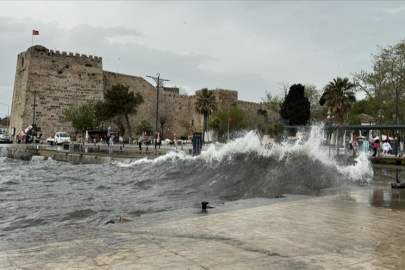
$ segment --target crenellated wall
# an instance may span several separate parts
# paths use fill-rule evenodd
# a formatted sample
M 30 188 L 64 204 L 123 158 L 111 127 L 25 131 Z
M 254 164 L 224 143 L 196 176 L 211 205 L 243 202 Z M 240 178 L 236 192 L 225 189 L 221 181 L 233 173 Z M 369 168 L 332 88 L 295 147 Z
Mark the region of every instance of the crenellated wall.
M 98 100 L 103 98 L 103 82 L 102 59 L 103 58 L 49 50 L 42 46 L 33 46 L 25 52 L 19 54 L 12 102 L 10 126 L 16 128 L 16 133 L 20 132 L 33 123 L 33 114 L 34 96 L 36 105 L 35 116 L 35 123 L 40 127 L 44 137 L 52 136 L 56 131 L 72 131 L 71 125 L 67 123 L 64 124 L 60 123 L 59 118 L 63 109 L 75 105 L 79 106 L 88 100 Z
M 69 123 L 60 123 L 59 118 L 63 109 L 72 106 L 79 106 L 90 100 L 102 100 L 104 91 L 119 83 L 128 87 L 131 91 L 140 93 L 146 101 L 138 108 L 138 113 L 130 118 L 131 129 L 134 138 L 140 135 L 135 133 L 136 126 L 144 120 L 148 121 L 155 130 L 156 116 L 156 104 L 157 96 L 156 87 L 141 77 L 122 74 L 102 70 L 102 57 L 81 55 L 77 53 L 54 51 L 41 46 L 34 46 L 18 55 L 12 104 L 10 127 L 16 127 L 16 134 L 32 124 L 34 97 L 36 95 L 35 123 L 40 127 L 44 138 L 51 136 L 58 131 L 74 132 L 74 130 Z M 195 112 L 195 95 L 188 96 L 159 93 L 159 119 L 164 116 L 167 120 L 164 126 L 163 133 L 164 138 L 173 138 L 174 133 L 179 137 L 192 134 L 192 130 L 203 130 L 203 117 Z M 264 104 L 242 101 L 238 101 L 238 92 L 224 89 L 215 89 L 214 93 L 220 106 L 237 106 L 244 110 L 252 110 L 265 109 Z M 118 129 L 115 125 L 107 122 L 114 129 Z M 157 127 L 160 131 L 160 122 Z

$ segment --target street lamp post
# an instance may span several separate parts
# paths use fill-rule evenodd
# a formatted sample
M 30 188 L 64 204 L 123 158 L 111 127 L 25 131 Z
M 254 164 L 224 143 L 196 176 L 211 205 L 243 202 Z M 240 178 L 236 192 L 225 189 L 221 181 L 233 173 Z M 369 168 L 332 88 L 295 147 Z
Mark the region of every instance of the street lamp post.
M 155 141 L 155 152 L 157 152 L 157 142 L 158 124 L 158 111 L 159 99 L 159 95 L 160 87 L 163 86 L 163 82 L 166 81 L 170 81 L 165 79 L 160 79 L 160 73 L 156 73 L 157 77 L 147 76 L 146 77 L 152 78 L 157 84 L 156 88 L 157 90 L 157 97 L 156 120 L 156 124 Z
M 8 113 L 7 126 L 9 127 L 10 114 L 9 111 L 9 105 L 1 103 L 0 104 L 3 105 L 4 105 L 8 107 Z

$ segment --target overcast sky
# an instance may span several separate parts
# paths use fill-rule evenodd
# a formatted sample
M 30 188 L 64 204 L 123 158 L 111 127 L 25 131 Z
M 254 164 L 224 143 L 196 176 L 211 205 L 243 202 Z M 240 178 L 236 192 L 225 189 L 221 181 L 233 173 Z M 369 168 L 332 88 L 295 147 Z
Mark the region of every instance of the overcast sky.
M 201 88 L 238 90 L 240 100 L 260 102 L 266 91 L 276 94 L 280 93 L 279 82 L 315 84 L 319 89 L 338 76 L 352 78 L 351 74 L 362 69 L 369 70 L 371 63 L 370 55 L 376 52 L 376 45 L 384 46 L 397 43 L 405 37 L 405 2 L 397 1 L 307 1 L 258 1 L 176 1 L 76 2 L 34 1 L 22 2 L 0 1 L 0 102 L 11 106 L 17 55 L 31 47 L 32 30 L 39 30 L 39 36 L 34 36 L 34 45 L 42 45 L 50 49 L 103 57 L 103 69 L 143 77 L 160 73 L 162 78 L 171 80 L 166 85 L 182 86 L 191 94 Z M 0 117 L 7 115 L 7 106 L 0 105 Z

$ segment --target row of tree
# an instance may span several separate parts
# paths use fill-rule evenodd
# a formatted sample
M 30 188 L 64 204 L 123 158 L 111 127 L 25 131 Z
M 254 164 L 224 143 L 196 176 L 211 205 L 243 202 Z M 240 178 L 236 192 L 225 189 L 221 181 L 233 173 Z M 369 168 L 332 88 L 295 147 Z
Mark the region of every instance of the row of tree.
M 281 83 L 282 94 L 274 96 L 267 92 L 263 100 L 266 104 L 268 109 L 279 113 L 282 118 L 289 121 L 291 125 L 300 125 L 311 124 L 325 119 L 328 113 L 342 124 L 360 124 L 360 120 L 356 115 L 364 113 L 372 116 L 376 119 L 378 124 L 394 124 L 397 116 L 399 124 L 405 122 L 405 39 L 394 45 L 389 45 L 385 47 L 377 46 L 377 53 L 371 55 L 371 71 L 361 70 L 352 74 L 352 82 L 347 78 L 343 78 L 337 77 L 330 82 L 322 89 L 318 89 L 313 85 L 294 85 L 290 87 L 287 83 Z M 355 93 L 361 93 L 365 94 L 365 98 L 356 102 Z M 398 105 L 398 115 L 396 115 L 396 105 Z M 310 113 L 308 117 L 308 101 Z

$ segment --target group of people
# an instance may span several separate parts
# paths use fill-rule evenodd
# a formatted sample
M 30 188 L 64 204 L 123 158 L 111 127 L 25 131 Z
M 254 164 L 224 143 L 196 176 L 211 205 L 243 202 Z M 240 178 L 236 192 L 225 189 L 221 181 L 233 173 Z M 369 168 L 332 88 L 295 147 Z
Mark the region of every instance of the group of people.
M 390 145 L 388 138 L 383 144 L 383 151 L 382 156 L 386 157 L 389 151 L 392 150 L 391 143 Z M 381 148 L 380 147 L 380 143 L 379 139 L 378 139 L 373 142 L 373 148 L 374 152 L 372 156 L 375 157 L 377 154 L 377 149 Z

